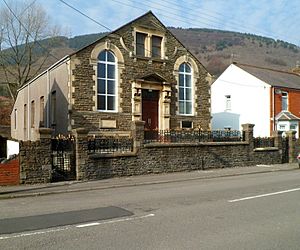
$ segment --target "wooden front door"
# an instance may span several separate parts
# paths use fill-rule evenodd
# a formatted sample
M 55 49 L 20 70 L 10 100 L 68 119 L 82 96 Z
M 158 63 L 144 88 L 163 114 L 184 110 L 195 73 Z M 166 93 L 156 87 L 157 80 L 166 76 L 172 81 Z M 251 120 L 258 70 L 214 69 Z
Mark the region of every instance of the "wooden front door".
M 159 91 L 157 90 L 142 90 L 142 120 L 145 121 L 145 129 L 148 130 L 157 130 L 159 125 L 158 122 L 158 109 L 159 95 Z

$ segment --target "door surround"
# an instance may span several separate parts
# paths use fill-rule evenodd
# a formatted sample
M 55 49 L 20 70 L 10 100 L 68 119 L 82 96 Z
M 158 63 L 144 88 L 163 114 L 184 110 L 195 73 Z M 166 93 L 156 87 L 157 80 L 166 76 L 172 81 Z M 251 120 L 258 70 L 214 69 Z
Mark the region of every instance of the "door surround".
M 151 81 L 144 78 L 140 79 L 136 79 L 132 81 L 132 120 L 138 120 L 142 121 L 142 90 L 158 91 L 158 130 L 168 130 L 170 127 L 170 107 L 171 99 L 170 101 L 171 93 L 171 84 L 167 82 L 162 80 L 162 78 L 156 79 L 158 80 L 153 79 L 153 74 Z

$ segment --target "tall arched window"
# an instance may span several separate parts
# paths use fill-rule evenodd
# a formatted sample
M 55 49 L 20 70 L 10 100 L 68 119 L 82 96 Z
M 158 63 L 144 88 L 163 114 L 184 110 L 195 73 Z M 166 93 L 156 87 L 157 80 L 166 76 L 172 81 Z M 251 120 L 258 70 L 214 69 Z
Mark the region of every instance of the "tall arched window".
M 179 114 L 188 115 L 192 115 L 193 104 L 192 97 L 192 69 L 190 65 L 186 63 L 182 63 L 179 68 Z
M 115 55 L 110 51 L 106 50 L 101 51 L 98 56 L 97 73 L 97 109 L 101 111 L 116 111 L 116 78 L 117 74 L 116 59 Z

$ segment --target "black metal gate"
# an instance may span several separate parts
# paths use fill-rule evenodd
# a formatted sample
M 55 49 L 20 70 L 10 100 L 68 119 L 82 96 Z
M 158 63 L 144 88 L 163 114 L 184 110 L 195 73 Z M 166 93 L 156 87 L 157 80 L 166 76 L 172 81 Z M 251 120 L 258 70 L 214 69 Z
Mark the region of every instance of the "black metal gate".
M 64 138 L 66 137 L 62 138 L 58 138 L 52 139 L 52 182 L 62 181 L 75 180 L 76 178 L 76 170 L 75 147 L 75 142 L 73 137 Z
M 282 140 L 282 163 L 289 163 L 289 139 L 287 137 L 283 137 Z

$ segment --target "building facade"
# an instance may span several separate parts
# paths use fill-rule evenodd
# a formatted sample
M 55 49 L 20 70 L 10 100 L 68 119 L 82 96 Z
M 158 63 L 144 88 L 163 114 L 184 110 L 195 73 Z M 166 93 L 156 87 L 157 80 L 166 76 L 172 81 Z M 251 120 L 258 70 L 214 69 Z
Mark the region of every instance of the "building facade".
M 11 116 L 12 137 L 19 140 L 37 140 L 37 129 L 43 127 L 52 128 L 55 135 L 68 133 L 77 128 L 86 128 L 93 134 L 103 133 L 124 134 L 129 133 L 131 121 L 140 120 L 145 121 L 145 129 L 154 130 L 185 129 L 201 128 L 205 130 L 210 129 L 210 76 L 203 66 L 171 33 L 150 11 L 86 47 L 62 59 L 20 89 Z
M 299 137 L 300 97 L 300 76 L 292 72 L 281 71 L 250 65 L 236 63 L 230 65 L 212 85 L 212 129 L 222 129 L 226 128 L 239 130 L 242 123 L 251 123 L 255 124 L 255 136 L 269 137 L 274 130 L 285 131 L 293 130 L 297 132 L 296 136 Z

